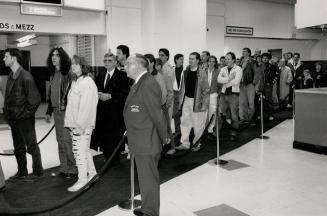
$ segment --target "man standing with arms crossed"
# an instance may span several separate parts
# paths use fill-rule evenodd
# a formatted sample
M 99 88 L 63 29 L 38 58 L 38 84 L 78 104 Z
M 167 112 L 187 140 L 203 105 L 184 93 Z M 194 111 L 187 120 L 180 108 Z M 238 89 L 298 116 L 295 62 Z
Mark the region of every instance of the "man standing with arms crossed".
M 231 140 L 235 140 L 236 138 L 239 127 L 239 100 L 240 86 L 240 82 L 242 78 L 242 72 L 243 74 L 242 68 L 235 64 L 236 58 L 235 54 L 232 52 L 228 52 L 226 55 L 226 66 L 222 68 L 219 74 L 217 79 L 218 83 L 222 84 L 221 96 L 219 101 L 219 105 L 223 114 L 225 114 L 229 108 L 231 113 L 232 123 L 232 129 L 230 135 Z
M 161 91 L 157 82 L 150 73 L 147 72 L 148 65 L 148 61 L 143 55 L 137 54 L 129 57 L 125 66 L 128 77 L 134 79 L 135 81 L 127 98 L 124 109 L 124 119 L 127 130 L 127 134 L 130 152 L 135 158 L 137 169 L 142 201 L 142 208 L 134 210 L 134 214 L 136 215 L 159 216 L 160 198 L 160 184 L 158 168 L 157 168 L 162 149 L 162 145 L 167 136 L 167 126 L 161 106 Z

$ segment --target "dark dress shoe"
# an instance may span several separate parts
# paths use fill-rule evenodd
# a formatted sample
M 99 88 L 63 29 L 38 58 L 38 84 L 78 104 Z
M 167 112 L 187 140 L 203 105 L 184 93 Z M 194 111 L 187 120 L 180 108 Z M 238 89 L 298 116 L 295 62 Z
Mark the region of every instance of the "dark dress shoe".
M 137 208 L 139 209 L 136 209 L 133 211 L 134 215 L 138 216 L 142 216 L 145 215 L 141 210 L 141 208 Z
M 78 176 L 78 174 L 76 173 L 65 173 L 64 176 L 66 179 L 71 179 L 79 177 Z
M 58 171 L 60 172 L 55 172 L 51 173 L 51 176 L 56 177 L 66 177 L 66 174 L 64 172 Z
M 33 181 L 38 180 L 44 177 L 44 173 L 33 173 L 31 174 L 27 176 L 25 176 L 27 177 L 22 180 L 26 181 Z
M 3 185 L 4 186 L 0 187 L 0 193 L 3 189 L 4 191 L 4 188 L 7 186 Z
M 230 141 L 238 141 L 238 137 L 236 136 L 231 135 L 230 137 Z
M 217 140 L 216 139 L 215 133 L 208 133 L 207 138 L 209 141 Z
M 10 177 L 9 179 L 12 180 L 18 180 L 25 179 L 27 176 L 27 174 L 22 174 L 17 172 L 15 175 Z

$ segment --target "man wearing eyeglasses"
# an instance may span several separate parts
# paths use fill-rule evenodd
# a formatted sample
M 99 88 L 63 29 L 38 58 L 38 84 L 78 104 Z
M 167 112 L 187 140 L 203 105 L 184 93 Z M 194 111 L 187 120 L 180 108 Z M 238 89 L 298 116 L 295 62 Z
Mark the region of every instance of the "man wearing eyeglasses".
M 104 56 L 104 64 L 105 70 L 100 72 L 96 80 L 97 88 L 98 86 L 99 101 L 97 109 L 97 116 L 94 140 L 92 142 L 96 141 L 100 143 L 101 151 L 102 149 L 104 157 L 107 161 L 115 149 L 117 145 L 125 130 L 123 115 L 123 110 L 126 98 L 129 92 L 129 85 L 127 76 L 125 72 L 121 72 L 116 68 L 117 62 L 117 58 L 114 54 L 110 53 L 106 53 Z M 113 159 L 115 163 L 119 163 L 119 153 L 118 155 Z

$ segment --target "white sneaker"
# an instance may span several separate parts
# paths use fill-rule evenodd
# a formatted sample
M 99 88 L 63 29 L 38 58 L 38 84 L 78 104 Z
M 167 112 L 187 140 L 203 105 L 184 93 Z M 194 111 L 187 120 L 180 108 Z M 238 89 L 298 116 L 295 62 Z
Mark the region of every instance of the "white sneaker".
M 171 140 L 170 138 L 166 138 L 166 143 L 164 145 L 170 144 Z
M 124 151 L 121 152 L 122 156 L 124 154 L 128 154 L 129 152 L 129 148 L 127 144 L 128 143 L 125 143 L 125 147 Z
M 292 105 L 291 104 L 287 104 L 286 108 L 292 108 Z
M 188 150 L 191 148 L 189 147 L 191 146 L 182 144 L 174 148 L 177 150 Z
M 270 116 L 269 119 L 271 121 L 275 120 L 274 119 L 274 117 Z
M 97 173 L 92 173 L 94 174 L 88 174 L 88 181 L 91 181 L 92 180 L 94 176 L 96 176 Z
M 166 154 L 168 155 L 172 155 L 176 153 L 176 150 L 174 149 L 170 149 L 169 152 L 168 150 Z
M 69 192 L 75 192 L 82 188 L 83 187 L 89 182 L 86 181 L 77 181 L 75 184 L 67 189 Z
M 226 119 L 226 121 L 229 125 L 230 124 L 232 123 L 231 119 Z

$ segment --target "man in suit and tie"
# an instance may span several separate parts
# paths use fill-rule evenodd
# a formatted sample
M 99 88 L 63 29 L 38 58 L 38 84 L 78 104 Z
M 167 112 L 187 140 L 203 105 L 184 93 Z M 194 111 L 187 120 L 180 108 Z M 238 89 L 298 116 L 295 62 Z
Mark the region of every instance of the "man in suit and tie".
M 157 168 L 161 153 L 163 144 L 167 137 L 167 126 L 161 106 L 161 91 L 159 85 L 151 74 L 147 72 L 148 62 L 144 55 L 136 54 L 129 57 L 126 66 L 127 76 L 135 80 L 135 82 L 131 89 L 125 104 L 124 111 L 124 118 L 127 130 L 127 134 L 130 151 L 135 157 L 142 201 L 142 208 L 134 210 L 135 215 L 159 216 L 160 196 L 160 184 L 158 168 Z
M 5 50 L 4 61 L 6 66 L 11 68 L 11 72 L 9 75 L 6 87 L 4 109 L 5 117 L 11 128 L 15 155 L 18 166 L 18 172 L 10 179 L 22 179 L 26 178 L 28 173 L 27 166 L 26 151 L 32 155 L 33 169 L 33 175 L 29 177 L 34 177 L 38 178 L 43 176 L 43 170 L 39 146 L 38 145 L 36 140 L 35 123 L 35 113 L 41 101 L 40 95 L 34 80 L 31 74 L 22 68 L 20 64 L 22 56 L 19 50 L 15 48 L 9 48 Z
M 294 78 L 293 78 L 295 86 L 295 89 L 301 89 L 303 88 L 303 84 L 302 80 L 304 76 L 303 73 L 304 67 L 300 59 L 300 53 L 294 53 L 293 63 L 294 73 Z
M 128 79 L 126 73 L 119 71 L 116 67 L 117 63 L 117 59 L 115 55 L 111 53 L 106 53 L 104 56 L 104 61 L 105 71 L 101 71 L 96 79 L 96 83 L 98 88 L 99 96 L 99 101 L 97 109 L 97 116 L 94 139 L 100 142 L 100 146 L 103 153 L 105 159 L 110 159 L 109 158 L 118 144 L 125 131 L 125 126 L 123 116 L 123 110 L 126 98 L 129 92 L 129 86 Z M 117 154 L 114 159 L 115 163 L 119 163 L 119 154 Z

